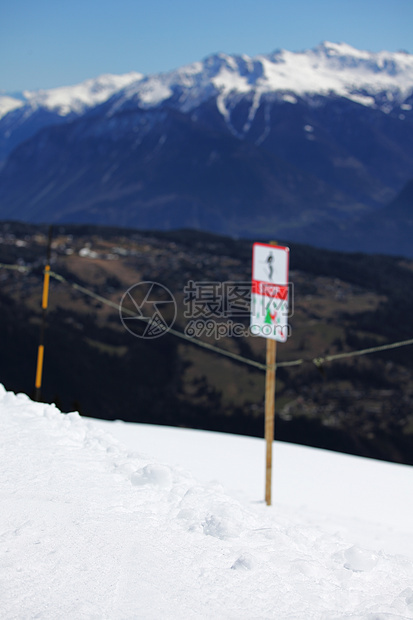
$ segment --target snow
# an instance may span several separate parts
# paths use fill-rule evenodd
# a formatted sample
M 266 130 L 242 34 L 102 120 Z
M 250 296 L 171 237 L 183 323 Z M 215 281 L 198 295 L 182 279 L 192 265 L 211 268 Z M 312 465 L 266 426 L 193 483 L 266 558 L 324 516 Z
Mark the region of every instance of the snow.
M 309 94 L 334 94 L 352 99 L 364 105 L 374 105 L 374 99 L 370 95 L 379 93 L 386 90 L 394 91 L 404 97 L 411 91 L 413 84 L 413 57 L 395 53 L 386 52 L 372 53 L 359 51 L 347 45 L 337 45 L 326 43 L 313 50 L 302 52 L 292 52 L 283 50 L 270 57 L 261 56 L 265 77 L 262 81 L 262 87 L 267 91 L 277 90 L 290 91 L 302 96 Z M 359 91 L 366 91 L 370 94 L 362 97 Z
M 144 107 L 150 107 L 155 106 L 165 100 L 172 96 L 172 91 L 169 86 L 159 79 L 153 77 L 153 79 L 145 83 L 140 90 L 140 100 Z
M 235 90 L 240 93 L 257 90 L 261 93 L 282 91 L 302 96 L 310 94 L 334 94 L 352 99 L 364 105 L 375 105 L 374 95 L 387 90 L 399 98 L 405 97 L 413 89 L 413 56 L 405 53 L 380 52 L 374 53 L 356 49 L 348 45 L 325 42 L 316 48 L 302 52 L 294 52 L 283 50 L 270 55 L 260 55 L 253 58 L 239 57 L 237 66 L 233 58 L 219 54 L 220 63 L 216 62 L 216 73 L 211 79 L 221 93 L 228 94 Z M 211 62 L 208 58 L 204 64 L 210 66 Z M 256 69 L 261 65 L 261 70 Z
M 413 513 L 413 494 L 405 492 L 413 486 L 413 468 L 406 466 L 275 441 L 273 453 L 274 466 L 273 479 L 273 496 L 278 506 L 298 512 L 302 510 L 314 521 L 322 521 L 326 527 L 339 528 L 362 545 L 377 545 L 390 553 L 407 553 L 413 560 L 413 525 L 411 517 Z M 187 429 L 180 429 L 141 424 L 137 425 L 119 421 L 113 422 L 93 420 L 94 425 L 110 433 L 131 450 L 136 450 L 138 441 L 145 446 L 145 451 L 159 460 L 190 471 L 203 482 L 219 481 L 232 496 L 245 503 L 257 503 L 264 498 L 264 451 L 263 440 L 255 438 Z
M 0 95 L 0 120 L 4 116 L 10 112 L 23 106 L 25 104 L 21 100 L 8 96 L 4 95 Z
M 234 102 L 234 96 L 248 96 L 252 102 L 250 108 L 248 119 L 241 132 L 246 133 L 250 128 L 263 97 L 276 92 L 287 102 L 296 103 L 298 98 L 318 95 L 344 97 L 364 106 L 379 108 L 388 113 L 393 106 L 402 104 L 413 90 L 413 55 L 401 52 L 371 52 L 356 49 L 344 43 L 338 44 L 325 42 L 314 49 L 301 52 L 281 50 L 268 55 L 248 56 L 233 56 L 221 53 L 209 57 L 204 60 L 167 73 L 150 76 L 124 89 L 113 103 L 113 113 L 129 105 L 132 98 L 145 107 L 157 106 L 178 93 L 175 105 L 185 113 L 215 96 L 219 111 L 233 133 L 237 134 L 231 123 L 231 112 Z
M 353 474 L 364 460 L 290 445 L 282 457 L 282 444 L 275 443 L 275 461 L 280 472 L 274 479 L 275 506 L 268 508 L 260 499 L 263 484 L 256 480 L 256 456 L 265 446 L 261 440 L 210 433 L 85 420 L 75 413 L 62 415 L 54 406 L 31 402 L 26 396 L 8 393 L 0 386 L 1 487 L 0 544 L 0 604 L 3 618 L 109 618 L 113 619 L 138 618 L 275 618 L 279 620 L 393 620 L 413 617 L 413 556 L 394 554 L 377 546 L 366 548 L 349 535 L 343 536 L 331 515 L 318 520 L 305 505 L 310 497 L 321 498 L 320 513 L 342 494 L 345 506 L 351 491 L 344 488 L 343 460 Z M 369 495 L 383 506 L 397 500 L 411 509 L 412 469 L 383 463 L 368 462 L 376 476 L 376 485 Z M 367 504 L 363 482 L 372 483 L 362 468 L 353 481 L 353 499 L 345 512 L 363 520 Z M 200 480 L 177 462 L 189 461 L 202 474 Z M 107 428 L 127 439 L 128 447 L 114 438 Z M 162 459 L 144 454 L 155 448 L 162 453 Z M 278 498 L 295 500 L 284 506 Z M 299 477 L 306 481 L 294 487 Z M 406 518 L 411 536 L 413 528 Z
M 89 79 L 79 84 L 72 86 L 66 86 L 48 90 L 28 91 L 23 92 L 24 101 L 14 99 L 13 107 L 7 108 L 7 100 L 11 97 L 0 97 L 0 119 L 9 111 L 25 104 L 30 106 L 31 109 L 43 108 L 57 112 L 60 116 L 65 116 L 73 112 L 79 114 L 94 106 L 104 102 L 113 94 L 128 85 L 143 78 L 142 74 L 135 72 L 131 72 L 123 75 L 116 75 L 106 74 L 94 79 Z
M 212 82 L 216 87 L 219 91 L 231 92 L 235 91 L 239 93 L 243 93 L 250 92 L 251 88 L 246 78 L 240 75 L 232 68 L 224 68 L 220 71 L 218 75 L 212 79 Z
M 387 112 L 395 105 L 401 105 L 413 90 L 413 55 L 403 52 L 371 52 L 354 48 L 344 43 L 325 42 L 315 48 L 299 52 L 281 50 L 265 55 L 261 54 L 254 57 L 231 55 L 220 53 L 170 72 L 146 76 L 136 72 L 120 75 L 104 75 L 77 85 L 38 91 L 25 91 L 24 104 L 31 110 L 46 108 L 64 116 L 74 113 L 78 114 L 115 96 L 108 117 L 134 102 L 145 108 L 155 107 L 177 94 L 174 105 L 184 112 L 188 112 L 214 96 L 217 100 L 217 105 L 226 122 L 230 125 L 231 96 L 250 96 L 252 103 L 248 120 L 243 131 L 249 130 L 263 95 L 277 92 L 286 102 L 295 103 L 298 97 L 320 95 L 345 97 L 365 106 L 376 106 Z M 0 97 L 0 118 L 22 104 L 19 100 L 9 97 Z M 381 101 L 381 93 L 388 93 L 391 97 L 392 104 Z

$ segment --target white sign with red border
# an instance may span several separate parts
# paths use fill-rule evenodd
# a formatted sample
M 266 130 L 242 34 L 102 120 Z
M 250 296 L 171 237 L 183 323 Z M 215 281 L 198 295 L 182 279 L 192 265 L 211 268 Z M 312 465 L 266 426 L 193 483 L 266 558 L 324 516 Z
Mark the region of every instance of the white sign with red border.
M 287 341 L 289 328 L 288 323 L 288 313 L 289 301 L 288 297 L 289 253 L 288 247 L 257 243 L 253 243 L 251 307 L 251 314 L 250 329 L 253 334 L 283 342 Z

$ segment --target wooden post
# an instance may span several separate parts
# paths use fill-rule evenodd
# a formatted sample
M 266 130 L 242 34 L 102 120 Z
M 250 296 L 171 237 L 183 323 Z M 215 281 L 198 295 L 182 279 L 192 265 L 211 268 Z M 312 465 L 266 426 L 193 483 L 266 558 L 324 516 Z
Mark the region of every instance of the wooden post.
M 274 437 L 275 400 L 275 386 L 276 364 L 276 340 L 267 339 L 266 356 L 266 364 L 267 368 L 266 373 L 265 396 L 265 430 L 266 452 L 266 472 L 265 495 L 266 505 L 271 506 L 272 482 L 272 452 Z M 270 245 L 277 245 L 277 241 L 270 241 Z
M 47 263 L 45 267 L 44 274 L 42 300 L 42 317 L 40 334 L 36 369 L 35 386 L 34 400 L 40 401 L 41 395 L 41 391 L 44 355 L 44 339 L 46 323 L 46 316 L 48 305 L 48 300 L 50 276 L 50 261 L 51 253 L 52 231 L 52 225 L 49 228 L 49 233 L 47 251 Z
M 267 369 L 266 372 L 265 397 L 265 429 L 266 451 L 266 472 L 265 499 L 267 506 L 271 505 L 272 466 L 272 451 L 274 436 L 275 397 L 275 384 L 276 362 L 276 341 L 271 339 L 267 339 L 266 360 Z

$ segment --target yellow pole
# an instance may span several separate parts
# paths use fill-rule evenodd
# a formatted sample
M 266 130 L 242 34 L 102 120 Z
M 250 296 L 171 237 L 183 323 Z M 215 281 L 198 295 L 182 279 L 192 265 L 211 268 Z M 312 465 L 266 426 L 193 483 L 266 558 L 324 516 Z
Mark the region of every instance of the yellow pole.
M 50 280 L 50 266 L 48 263 L 45 268 L 44 275 L 43 289 L 42 302 L 42 308 L 43 310 L 47 310 L 48 304 L 49 284 Z
M 44 354 L 44 345 L 39 345 L 38 350 L 37 364 L 36 373 L 35 387 L 37 393 L 37 390 L 40 390 L 42 381 L 43 362 Z M 35 399 L 38 400 L 38 398 Z
M 42 319 L 37 359 L 35 383 L 35 393 L 34 398 L 38 401 L 40 400 L 41 392 L 43 369 L 44 353 L 44 338 L 46 319 L 46 314 L 48 306 L 49 287 L 50 279 L 50 258 L 51 250 L 52 228 L 50 225 L 47 253 L 47 263 L 45 267 L 44 274 L 42 300 Z

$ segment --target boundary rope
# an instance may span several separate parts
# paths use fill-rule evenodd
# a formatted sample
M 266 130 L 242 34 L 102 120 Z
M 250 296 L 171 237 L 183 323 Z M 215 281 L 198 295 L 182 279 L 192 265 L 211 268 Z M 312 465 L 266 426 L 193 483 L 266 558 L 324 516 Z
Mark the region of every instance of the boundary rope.
M 31 268 L 19 265 L 15 265 L 0 263 L 0 268 L 4 268 L 18 271 L 23 272 L 28 272 L 32 270 Z
M 261 370 L 266 370 L 266 365 L 261 363 L 220 348 L 187 335 L 180 331 L 170 328 L 166 332 L 182 339 L 196 344 L 201 347 L 250 365 L 256 367 Z M 117 304 L 75 283 L 71 283 L 61 275 L 51 271 L 50 276 L 61 282 L 62 282 L 107 305 L 114 308 L 119 312 L 119 304 Z M 134 317 L 140 318 L 133 312 L 126 308 L 122 311 Z
M 280 362 L 276 364 L 277 368 L 298 366 L 306 363 L 313 363 L 317 368 L 321 368 L 324 363 L 341 359 L 364 355 L 405 346 L 413 345 L 413 338 L 406 340 L 354 351 L 322 356 L 318 356 L 313 358 L 303 358 L 291 361 Z M 187 335 L 170 327 L 167 332 L 186 341 L 216 353 L 246 364 L 261 370 L 267 371 L 267 365 L 215 346 Z M 119 304 L 116 303 L 76 283 L 71 282 L 61 275 L 53 271 L 49 271 L 49 275 L 58 281 L 71 287 L 86 295 L 119 311 Z M 23 266 L 0 263 L 0 268 L 4 268 L 24 272 L 28 272 L 32 269 Z M 134 312 L 125 308 L 123 311 L 137 318 L 142 318 L 137 316 Z

